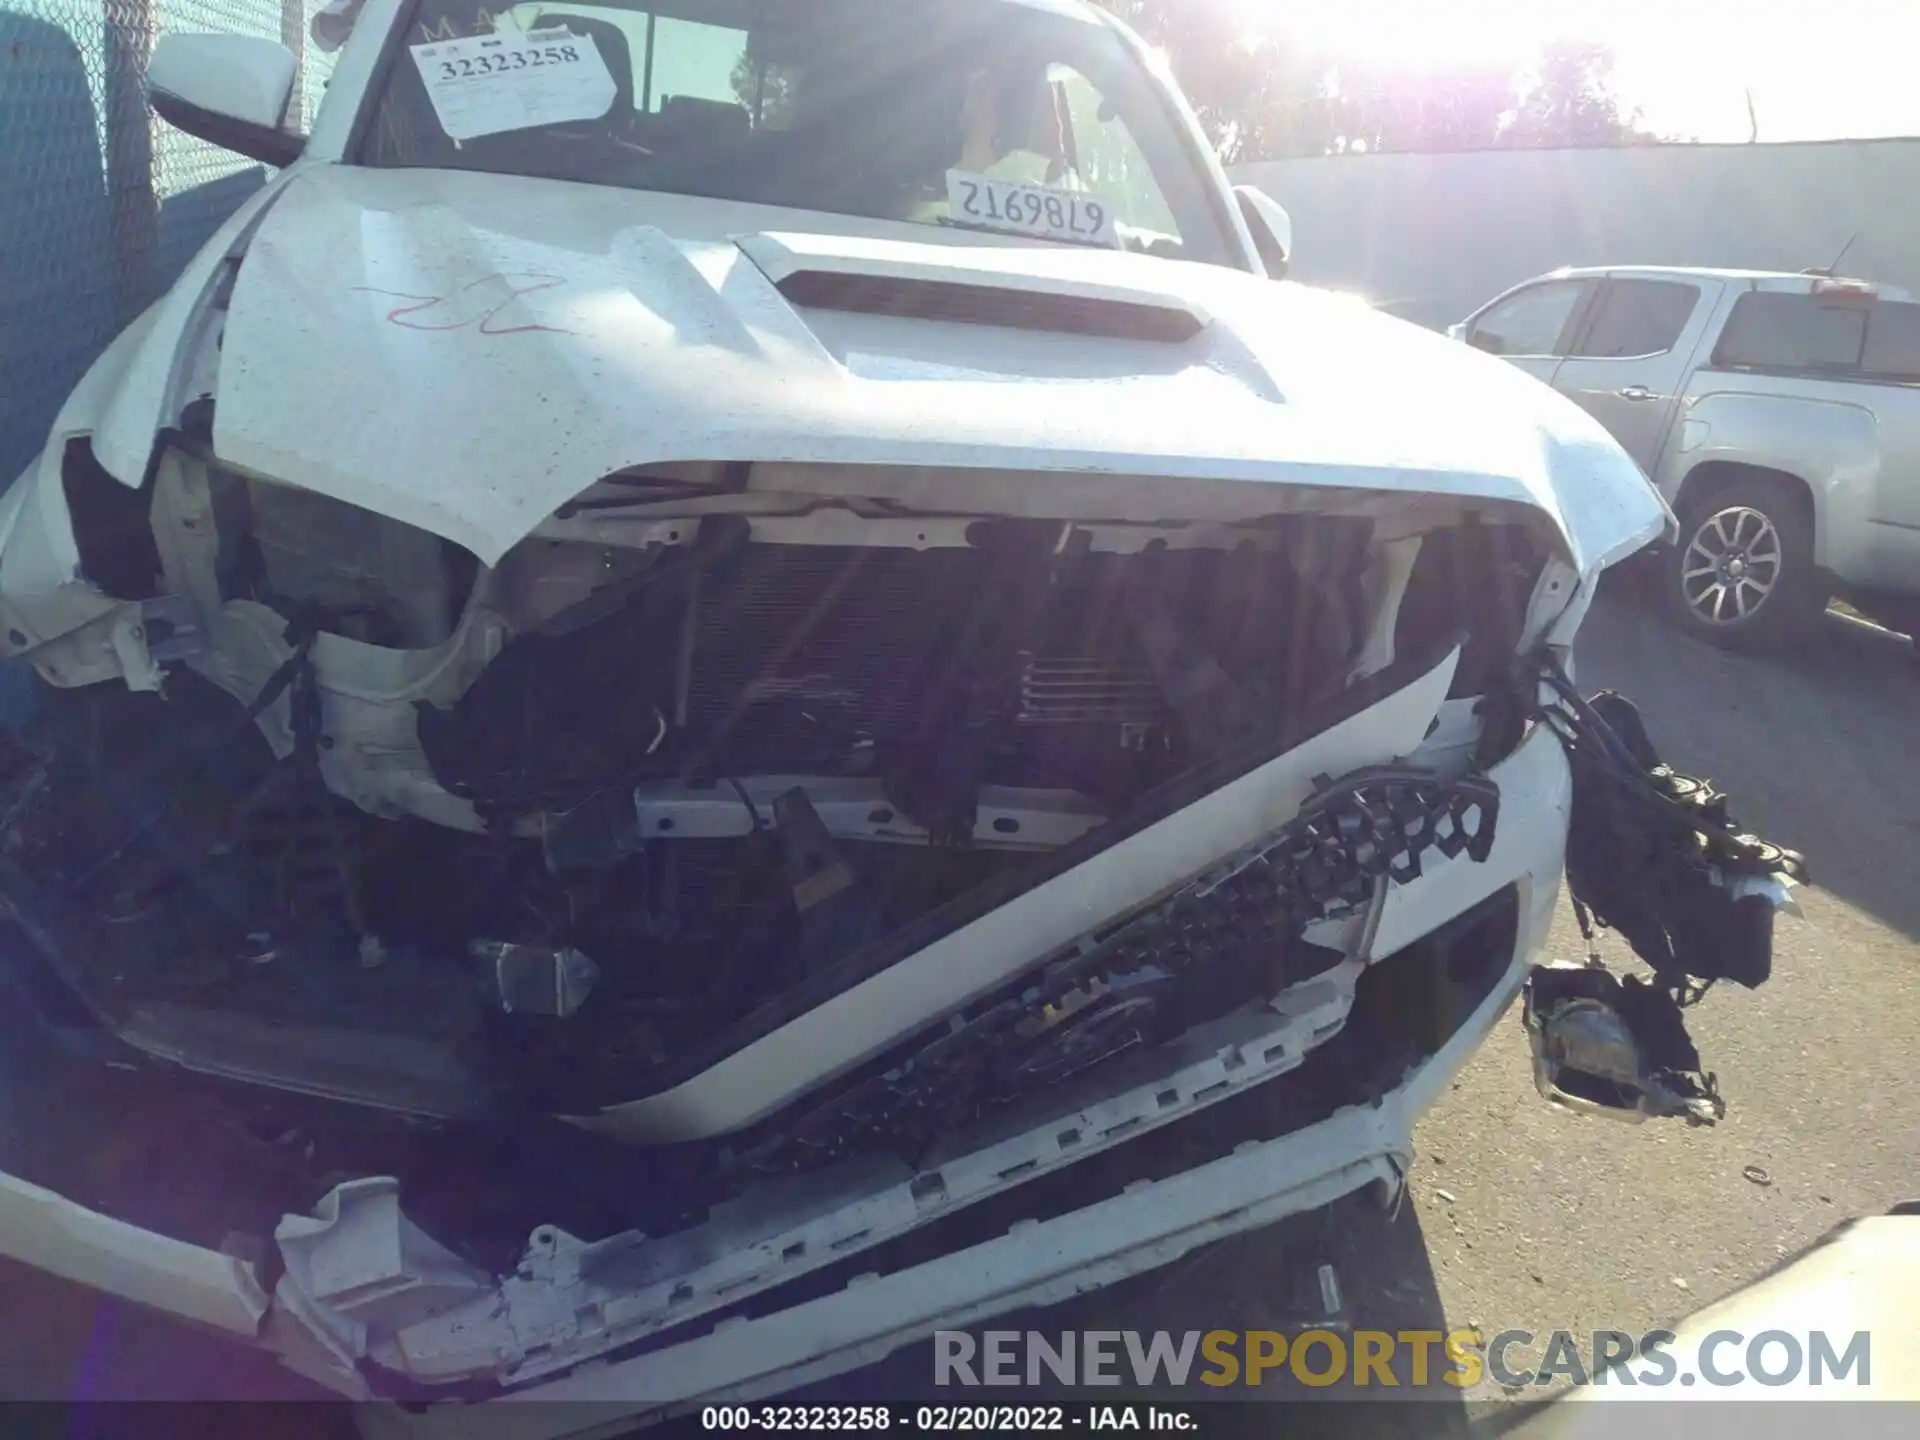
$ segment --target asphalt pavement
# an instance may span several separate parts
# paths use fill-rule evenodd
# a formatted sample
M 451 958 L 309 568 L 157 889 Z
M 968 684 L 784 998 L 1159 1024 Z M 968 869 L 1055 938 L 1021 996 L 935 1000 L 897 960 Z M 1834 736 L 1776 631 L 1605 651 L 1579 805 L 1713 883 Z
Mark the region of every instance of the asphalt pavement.
M 1773 981 L 1754 993 L 1721 986 L 1689 1018 L 1730 1110 L 1719 1127 L 1689 1130 L 1675 1121 L 1632 1126 L 1557 1112 L 1535 1095 L 1518 1014 L 1510 1014 L 1419 1129 L 1410 1203 L 1393 1219 L 1357 1199 L 1322 1217 L 1249 1234 L 1057 1312 L 1046 1329 L 1095 1323 L 1112 1328 L 1258 1328 L 1280 1313 L 1302 1256 L 1334 1265 L 1355 1328 L 1640 1332 L 1678 1318 L 1745 1284 L 1841 1222 L 1920 1195 L 1920 1091 L 1909 1079 L 1920 1036 L 1920 671 L 1907 640 L 1831 615 L 1818 641 L 1787 657 L 1732 656 L 1681 637 L 1626 598 L 1597 607 L 1576 650 L 1581 689 L 1616 688 L 1639 702 L 1655 742 L 1679 769 L 1715 778 L 1748 828 L 1806 854 L 1815 883 L 1800 893 L 1804 919 L 1779 921 Z M 0 1270 L 0 1396 L 100 1393 L 303 1394 L 219 1345 L 12 1270 Z M 1586 948 L 1565 912 L 1548 948 L 1570 958 Z
M 1785 658 L 1732 656 L 1677 635 L 1640 609 L 1616 604 L 1595 612 L 1575 649 L 1581 690 L 1612 688 L 1635 698 L 1663 755 L 1680 770 L 1711 777 L 1733 797 L 1735 816 L 1754 832 L 1805 854 L 1815 884 L 1798 892 L 1804 919 L 1778 919 L 1773 979 L 1754 993 L 1721 985 L 1688 1018 L 1706 1066 L 1717 1073 L 1729 1114 L 1712 1130 L 1661 1121 L 1634 1126 L 1565 1114 L 1533 1099 L 1527 1048 L 1516 1016 L 1501 1026 L 1419 1130 L 1413 1206 L 1448 1322 L 1494 1328 L 1646 1331 L 1741 1287 L 1841 1222 L 1920 1195 L 1920 1089 L 1913 1084 L 1912 1059 L 1920 1050 L 1920 668 L 1906 640 L 1830 614 L 1819 642 Z M 1562 957 L 1585 953 L 1565 904 L 1551 947 Z

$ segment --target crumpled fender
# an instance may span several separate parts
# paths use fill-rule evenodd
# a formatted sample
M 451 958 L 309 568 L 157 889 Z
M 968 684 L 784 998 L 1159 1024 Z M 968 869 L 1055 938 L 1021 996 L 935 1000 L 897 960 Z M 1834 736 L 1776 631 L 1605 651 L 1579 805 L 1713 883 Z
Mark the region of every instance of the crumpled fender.
M 267 183 L 236 210 L 188 265 L 170 289 L 128 325 L 93 363 L 60 409 L 40 454 L 0 502 L 0 592 L 17 593 L 48 590 L 78 577 L 78 555 L 61 480 L 61 461 L 68 440 L 90 437 L 96 459 L 109 474 L 132 489 L 143 484 L 158 432 L 175 422 L 185 398 L 177 393 L 191 371 L 189 340 L 208 317 L 218 275 L 230 257 L 240 253 L 260 220 L 302 167 L 293 167 Z M 16 530 L 25 539 L 31 526 L 33 543 L 13 545 Z
M 196 359 L 189 342 L 201 338 L 215 298 L 219 276 L 229 259 L 243 253 L 261 219 L 308 167 L 294 166 L 268 182 L 237 209 L 187 265 L 178 279 L 136 324 L 140 336 L 116 357 L 110 346 L 117 373 L 93 387 L 93 371 L 57 420 L 47 450 L 57 463 L 58 448 L 73 434 L 91 433 L 96 458 L 109 473 L 132 488 L 143 483 L 158 431 L 176 422 L 181 406 L 192 397 L 181 392 Z M 85 393 L 91 413 L 69 413 Z
M 276 177 L 242 204 L 192 260 L 174 285 L 118 335 L 89 368 L 56 417 L 40 454 L 0 499 L 0 658 L 37 650 L 89 627 L 102 632 L 99 644 L 82 639 L 54 672 L 37 656 L 46 677 L 58 684 L 92 683 L 120 672 L 140 688 L 152 688 L 158 674 L 140 643 L 137 609 L 105 595 L 84 577 L 61 472 L 67 447 L 73 439 L 89 439 L 95 459 L 110 476 L 133 489 L 144 483 L 158 434 L 175 423 L 197 380 L 212 377 L 212 346 L 218 334 L 214 305 L 222 270 L 245 246 L 258 222 L 295 176 L 297 166 Z

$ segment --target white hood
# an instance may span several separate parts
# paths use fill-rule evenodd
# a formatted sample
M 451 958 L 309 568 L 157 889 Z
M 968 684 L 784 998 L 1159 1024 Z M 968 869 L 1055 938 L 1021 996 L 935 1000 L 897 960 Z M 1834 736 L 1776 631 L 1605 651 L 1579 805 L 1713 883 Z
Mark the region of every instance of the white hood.
M 1533 505 L 1551 517 L 1580 571 L 1611 561 L 1657 534 L 1666 512 L 1631 460 L 1584 412 L 1513 368 L 1343 298 L 1218 267 L 557 182 L 475 174 L 315 166 L 292 179 L 252 239 L 231 298 L 218 375 L 214 446 L 224 461 L 437 531 L 491 564 L 562 504 L 608 473 L 656 462 L 730 460 L 1074 472 L 1470 495 Z M 1121 339 L 794 307 L 774 281 L 804 268 L 1135 302 L 1192 316 L 1199 332 L 1187 340 Z

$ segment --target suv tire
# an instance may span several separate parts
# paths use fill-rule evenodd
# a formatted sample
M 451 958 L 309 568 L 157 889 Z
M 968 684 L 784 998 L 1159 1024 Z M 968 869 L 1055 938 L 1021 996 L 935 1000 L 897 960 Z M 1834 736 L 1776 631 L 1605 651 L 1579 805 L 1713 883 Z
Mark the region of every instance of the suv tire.
M 1746 650 L 1779 649 L 1808 634 L 1823 613 L 1829 596 L 1826 583 L 1814 565 L 1812 529 L 1804 502 L 1784 486 L 1758 479 L 1738 481 L 1686 499 L 1679 511 L 1679 540 L 1665 555 L 1664 596 L 1669 614 L 1681 630 L 1723 648 Z

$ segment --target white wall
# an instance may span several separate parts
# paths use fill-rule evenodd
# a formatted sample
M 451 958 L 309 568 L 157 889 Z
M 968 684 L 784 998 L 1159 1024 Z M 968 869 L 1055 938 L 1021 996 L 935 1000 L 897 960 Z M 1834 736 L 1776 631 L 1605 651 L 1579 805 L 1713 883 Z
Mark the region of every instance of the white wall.
M 1457 319 L 1509 285 L 1567 264 L 1664 264 L 1795 270 L 1829 263 L 1853 234 L 1860 235 L 1841 267 L 1844 273 L 1920 290 L 1920 138 L 1774 145 L 1668 146 L 1607 150 L 1495 151 L 1438 155 L 1358 155 L 1271 162 L 1234 167 L 1234 180 L 1259 185 L 1288 207 L 1294 223 L 1295 257 L 1291 273 L 1303 281 L 1359 291 L 1391 312 L 1437 327 Z

